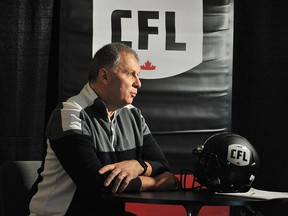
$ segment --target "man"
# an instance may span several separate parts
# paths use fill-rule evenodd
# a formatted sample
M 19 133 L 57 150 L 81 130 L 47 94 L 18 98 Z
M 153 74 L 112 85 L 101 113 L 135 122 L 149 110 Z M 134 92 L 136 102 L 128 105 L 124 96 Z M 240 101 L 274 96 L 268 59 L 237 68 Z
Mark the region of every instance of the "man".
M 168 164 L 162 152 L 153 137 L 139 109 L 131 105 L 141 85 L 138 75 L 140 73 L 137 53 L 129 47 L 120 43 L 111 43 L 98 50 L 93 59 L 89 80 L 80 93 L 61 104 L 53 111 L 48 124 L 46 133 L 47 139 L 47 151 L 41 169 L 39 177 L 32 190 L 34 195 L 30 203 L 30 215 L 73 215 L 82 216 L 87 215 L 91 216 L 95 215 L 124 215 L 125 205 L 101 199 L 101 194 L 109 192 L 119 193 L 124 192 L 134 192 L 148 190 L 169 190 L 178 188 L 179 182 L 171 172 Z

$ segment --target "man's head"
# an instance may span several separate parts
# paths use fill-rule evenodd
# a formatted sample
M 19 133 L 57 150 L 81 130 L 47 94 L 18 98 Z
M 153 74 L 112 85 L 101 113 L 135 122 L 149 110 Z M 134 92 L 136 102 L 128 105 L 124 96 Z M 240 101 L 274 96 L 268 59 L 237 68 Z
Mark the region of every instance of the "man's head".
M 138 55 L 137 54 L 133 49 L 126 45 L 122 43 L 112 43 L 105 45 L 97 51 L 92 60 L 92 64 L 89 76 L 89 81 L 94 83 L 97 79 L 99 72 L 101 68 L 105 68 L 110 70 L 112 71 L 118 66 L 121 53 L 125 53 L 130 54 L 138 61 L 139 61 Z
M 139 62 L 138 56 L 134 50 L 127 46 L 123 44 L 119 43 L 111 43 L 103 47 L 98 51 L 96 53 L 92 61 L 92 67 L 89 81 L 91 86 L 100 98 L 100 99 L 104 101 L 109 111 L 113 111 L 124 106 L 132 103 L 137 94 L 138 88 L 142 87 L 138 76 L 140 71 Z

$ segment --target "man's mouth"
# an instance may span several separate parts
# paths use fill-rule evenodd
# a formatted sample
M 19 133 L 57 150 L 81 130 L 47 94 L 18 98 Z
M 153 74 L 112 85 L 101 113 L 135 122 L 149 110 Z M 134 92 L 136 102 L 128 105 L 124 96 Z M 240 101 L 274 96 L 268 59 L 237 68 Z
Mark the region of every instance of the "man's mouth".
M 138 92 L 131 92 L 131 96 L 134 97 L 136 97 L 137 93 Z

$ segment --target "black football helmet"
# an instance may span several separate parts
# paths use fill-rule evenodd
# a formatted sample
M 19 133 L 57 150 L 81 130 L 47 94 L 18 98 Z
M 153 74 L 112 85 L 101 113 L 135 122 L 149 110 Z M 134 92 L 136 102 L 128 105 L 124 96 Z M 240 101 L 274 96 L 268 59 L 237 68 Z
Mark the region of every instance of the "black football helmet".
M 249 141 L 240 135 L 228 132 L 221 132 L 210 137 L 204 142 L 205 143 L 192 151 L 199 158 L 193 170 L 183 169 L 181 175 L 181 186 L 186 185 L 185 179 L 188 172 L 192 173 L 194 177 L 192 184 L 192 189 L 196 189 L 195 185 L 201 185 L 199 187 L 204 187 L 215 192 L 233 193 L 236 192 L 246 192 L 250 189 L 259 168 L 259 160 L 257 152 Z

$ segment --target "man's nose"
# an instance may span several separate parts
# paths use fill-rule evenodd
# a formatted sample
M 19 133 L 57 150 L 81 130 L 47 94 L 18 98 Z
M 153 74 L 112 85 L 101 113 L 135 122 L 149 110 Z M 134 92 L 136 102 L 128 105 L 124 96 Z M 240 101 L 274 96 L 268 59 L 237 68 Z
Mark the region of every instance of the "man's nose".
M 135 77 L 135 82 L 133 83 L 134 87 L 138 88 L 142 87 L 140 86 L 142 85 L 140 80 L 138 76 Z

